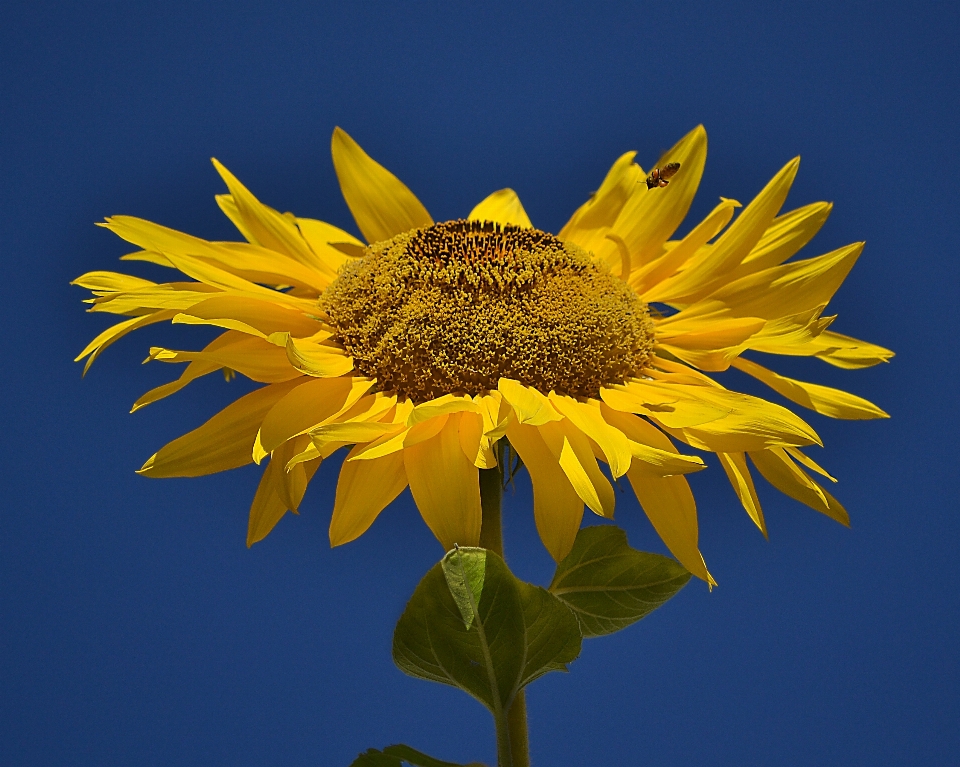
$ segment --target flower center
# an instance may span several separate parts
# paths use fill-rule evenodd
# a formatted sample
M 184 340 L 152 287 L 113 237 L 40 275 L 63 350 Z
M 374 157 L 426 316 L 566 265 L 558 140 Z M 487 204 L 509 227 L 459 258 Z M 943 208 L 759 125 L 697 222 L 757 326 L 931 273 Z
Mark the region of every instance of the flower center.
M 356 372 L 377 379 L 380 390 L 397 392 L 419 403 L 449 393 L 479 394 L 496 388 L 499 377 L 511 378 L 544 391 L 595 398 L 601 386 L 619 383 L 638 372 L 648 360 L 652 346 L 653 330 L 647 307 L 625 283 L 594 263 L 591 254 L 546 232 L 487 222 L 454 220 L 407 232 L 366 247 L 363 257 L 349 263 L 319 299 L 338 340 L 353 358 Z

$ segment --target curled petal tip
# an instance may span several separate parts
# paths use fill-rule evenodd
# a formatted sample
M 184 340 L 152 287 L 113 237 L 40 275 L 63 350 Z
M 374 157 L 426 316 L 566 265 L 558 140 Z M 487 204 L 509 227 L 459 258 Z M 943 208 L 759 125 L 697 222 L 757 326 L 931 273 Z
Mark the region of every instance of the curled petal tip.
M 148 472 L 153 468 L 154 464 L 157 454 L 155 453 L 146 461 L 140 469 L 135 472 L 138 474 L 144 475 Z

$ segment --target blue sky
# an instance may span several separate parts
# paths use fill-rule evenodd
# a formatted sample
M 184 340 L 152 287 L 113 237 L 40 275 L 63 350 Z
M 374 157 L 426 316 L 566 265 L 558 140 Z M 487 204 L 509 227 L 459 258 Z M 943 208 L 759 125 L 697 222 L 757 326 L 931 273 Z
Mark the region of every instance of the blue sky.
M 115 268 L 125 245 L 93 224 L 107 215 L 128 213 L 212 239 L 235 236 L 212 199 L 224 189 L 208 160 L 216 155 L 267 204 L 356 230 L 338 190 L 329 154 L 330 132 L 339 124 L 413 189 L 437 220 L 461 216 L 493 189 L 517 189 L 535 225 L 555 232 L 621 153 L 634 148 L 644 168 L 699 122 L 709 131 L 709 159 L 690 220 L 710 210 L 720 195 L 746 201 L 793 155 L 803 157 L 787 208 L 829 199 L 835 211 L 806 253 L 814 255 L 865 239 L 865 253 L 831 306 L 839 330 L 895 349 L 892 363 L 856 373 L 792 359 L 780 371 L 855 391 L 890 411 L 890 421 L 837 423 L 811 416 L 827 447 L 820 461 L 841 480 L 836 493 L 854 519 L 850 531 L 773 492 L 762 492 L 771 540 L 765 542 L 738 505 L 718 466 L 693 478 L 700 511 L 702 550 L 720 586 L 711 593 L 697 582 L 643 622 L 612 637 L 590 640 L 569 674 L 544 677 L 528 693 L 534 764 L 876 765 L 950 763 L 960 758 L 956 482 L 958 286 L 958 9 L 952 3 L 363 3 L 231 3 L 30 3 L 0 10 L 0 260 L 7 283 L 1 351 L 5 450 L 0 546 L 0 738 L 7 763 L 21 765 L 346 765 L 360 750 L 402 741 L 445 759 L 493 761 L 493 726 L 485 710 L 460 692 L 403 676 L 388 657 L 393 625 L 419 578 L 443 553 L 404 494 L 358 542 L 330 551 L 326 538 L 337 461 L 320 469 L 298 518 L 286 517 L 264 543 L 245 549 L 246 514 L 258 477 L 253 467 L 197 480 L 146 480 L 133 473 L 160 445 L 197 425 L 249 385 L 210 380 L 133 415 L 126 413 L 137 396 L 174 375 L 166 365 L 139 366 L 151 344 L 198 346 L 206 338 L 198 329 L 151 327 L 109 348 L 84 380 L 72 358 L 105 323 L 82 313 L 82 291 L 66 284 L 85 270 Z M 508 560 L 521 577 L 545 584 L 552 568 L 533 528 L 528 484 L 507 496 L 504 520 Z M 617 517 L 637 548 L 663 550 L 635 501 L 623 495 Z

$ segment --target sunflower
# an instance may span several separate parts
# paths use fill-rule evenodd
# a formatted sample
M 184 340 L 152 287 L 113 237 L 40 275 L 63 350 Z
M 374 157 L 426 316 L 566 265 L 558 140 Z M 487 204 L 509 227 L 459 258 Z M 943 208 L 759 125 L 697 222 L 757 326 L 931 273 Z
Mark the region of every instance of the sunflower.
M 178 379 L 143 394 L 132 410 L 149 405 L 218 370 L 264 384 L 150 457 L 139 472 L 150 477 L 198 476 L 267 461 L 249 516 L 248 546 L 264 538 L 288 510 L 296 513 L 318 465 L 341 447 L 349 447 L 340 470 L 329 534 L 334 547 L 359 537 L 408 485 L 423 519 L 443 546 L 478 545 L 481 525 L 480 470 L 497 468 L 514 452 L 531 476 L 536 526 L 549 553 L 558 561 L 571 550 L 585 508 L 611 519 L 616 499 L 611 481 L 626 476 L 647 516 L 671 552 L 692 573 L 713 584 L 699 549 L 696 504 L 685 475 L 706 467 L 701 457 L 679 452 L 676 444 L 715 454 L 745 510 L 765 536 L 766 528 L 750 465 L 775 488 L 845 525 L 848 514 L 811 474 L 836 481 L 802 449 L 822 442 L 812 427 L 786 407 L 726 388 L 707 374 L 737 368 L 792 402 L 832 418 L 886 418 L 884 411 L 857 395 L 783 376 L 744 356 L 744 352 L 813 357 L 840 368 L 857 369 L 888 360 L 893 352 L 833 331 L 825 308 L 863 249 L 860 242 L 811 259 L 790 260 L 824 224 L 832 205 L 818 202 L 780 214 L 800 161 L 789 162 L 734 219 L 739 202 L 725 198 L 682 238 L 673 239 L 699 184 L 706 156 L 706 133 L 698 126 L 666 153 L 660 165 L 680 164 L 672 180 L 649 183 L 631 151 L 617 159 L 596 191 L 555 235 L 534 228 L 514 191 L 503 188 L 483 200 L 463 219 L 436 223 L 411 191 L 339 128 L 332 135 L 332 156 L 341 189 L 365 242 L 328 223 L 278 212 L 260 202 L 217 160 L 212 161 L 230 191 L 215 200 L 247 242 L 209 242 L 135 217 L 114 216 L 101 225 L 141 249 L 121 258 L 171 267 L 184 278 L 162 284 L 116 272 L 92 271 L 73 283 L 93 291 L 90 310 L 128 317 L 99 334 L 78 356 L 89 366 L 106 347 L 132 330 L 163 321 L 218 327 L 221 333 L 199 352 L 153 347 L 147 360 L 186 364 Z

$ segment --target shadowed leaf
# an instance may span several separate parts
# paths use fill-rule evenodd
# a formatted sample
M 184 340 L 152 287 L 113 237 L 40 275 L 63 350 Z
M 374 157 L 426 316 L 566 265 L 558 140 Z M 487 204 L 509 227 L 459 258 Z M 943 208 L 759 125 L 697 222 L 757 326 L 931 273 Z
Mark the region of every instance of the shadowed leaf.
M 690 573 L 677 562 L 669 557 L 635 550 L 628 546 L 625 531 L 613 526 L 591 526 L 580 530 L 570 554 L 559 563 L 549 590 L 566 604 L 578 617 L 583 637 L 592 637 L 616 632 L 639 620 L 674 596 L 689 581 Z
M 574 614 L 558 599 L 545 590 L 516 579 L 499 556 L 489 551 L 473 548 L 454 549 L 422 579 L 394 631 L 393 658 L 399 668 L 409 675 L 459 687 L 485 704 L 496 716 L 508 709 L 519 689 L 550 670 L 562 670 L 580 654 L 580 631 Z M 458 599 L 452 595 L 448 577 L 456 584 Z
M 350 767 L 402 767 L 405 763 L 417 767 L 484 767 L 484 765 L 475 762 L 464 765 L 436 759 L 403 744 L 389 746 L 381 751 L 374 749 L 367 750 L 351 763 Z

